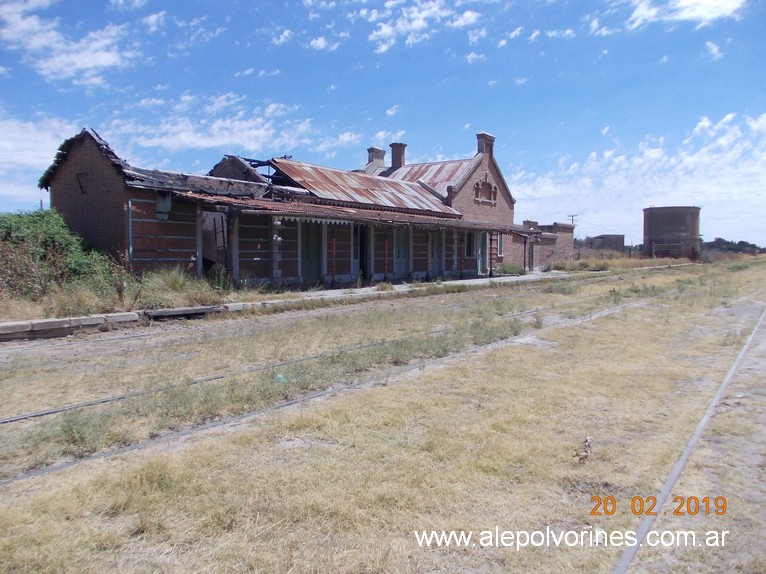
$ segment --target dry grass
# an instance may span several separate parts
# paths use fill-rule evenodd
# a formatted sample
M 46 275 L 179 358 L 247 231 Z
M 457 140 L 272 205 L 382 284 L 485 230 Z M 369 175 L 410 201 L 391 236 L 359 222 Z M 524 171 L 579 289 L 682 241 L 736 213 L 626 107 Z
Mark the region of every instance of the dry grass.
M 167 390 L 103 406 L 0 428 L 0 476 L 10 476 L 22 470 L 48 465 L 63 457 L 81 457 L 105 448 L 133 443 L 173 429 L 197 425 L 213 419 L 248 412 L 319 389 L 344 383 L 417 360 L 438 357 L 475 345 L 483 345 L 573 317 L 586 317 L 602 308 L 658 293 L 680 283 L 696 284 L 691 268 L 679 280 L 677 271 L 589 281 L 517 286 L 496 286 L 477 299 L 474 291 L 424 300 L 401 299 L 345 309 L 319 310 L 309 313 L 197 323 L 165 338 L 148 328 L 146 337 L 106 348 L 96 338 L 49 349 L 41 343 L 32 348 L 45 350 L 29 362 L 29 353 L 10 354 L 6 365 L 0 416 L 8 416 L 130 392 L 163 388 Z M 254 371 L 254 367 L 310 357 L 322 357 L 295 365 Z M 537 312 L 523 320 L 508 315 L 547 305 L 546 313 Z M 230 377 L 189 387 L 189 383 L 229 373 Z M 395 340 L 372 348 L 355 349 L 360 342 L 372 343 Z M 689 290 L 684 297 L 697 297 L 696 290 Z
M 262 417 L 244 429 L 199 438 L 183 449 L 150 453 L 83 467 L 4 489 L 0 523 L 0 560 L 6 571 L 255 572 L 607 572 L 615 565 L 618 550 L 576 549 L 418 548 L 414 530 L 546 529 L 578 529 L 590 526 L 612 530 L 638 527 L 637 517 L 590 517 L 592 495 L 612 495 L 622 504 L 634 496 L 655 495 L 738 349 L 721 343 L 727 333 L 746 330 L 752 315 L 741 298 L 762 288 L 762 267 L 737 270 L 737 281 L 729 281 L 730 270 L 685 270 L 640 279 L 633 290 L 627 281 L 581 284 L 573 294 L 529 290 L 523 303 L 533 309 L 538 297 L 569 308 L 577 315 L 636 297 L 638 290 L 674 285 L 679 291 L 652 304 L 578 326 L 530 331 L 538 344 L 528 341 L 412 373 L 404 378 L 388 377 L 387 383 Z M 323 335 L 334 342 L 370 336 L 372 328 L 411 330 L 431 316 L 434 324 L 452 321 L 485 337 L 479 327 L 520 304 L 521 289 L 493 290 L 481 306 L 450 310 L 444 305 L 423 305 L 430 300 L 403 300 L 370 310 L 373 315 L 321 314 L 296 325 L 306 350 L 321 348 Z M 187 343 L 210 359 L 214 353 L 244 362 L 246 341 L 230 344 L 212 337 L 210 351 L 198 341 Z M 572 451 L 591 435 L 593 452 L 583 465 L 572 460 Z M 722 420 L 718 432 L 740 436 L 748 427 Z M 361 330 L 349 331 L 348 315 L 353 316 Z M 286 347 L 293 338 L 287 334 L 274 343 Z
M 572 272 L 581 271 L 597 271 L 637 269 L 656 267 L 686 265 L 690 263 L 687 259 L 631 257 L 614 252 L 595 253 L 590 250 L 584 250 L 582 256 L 574 260 L 556 261 L 551 265 L 552 269 Z

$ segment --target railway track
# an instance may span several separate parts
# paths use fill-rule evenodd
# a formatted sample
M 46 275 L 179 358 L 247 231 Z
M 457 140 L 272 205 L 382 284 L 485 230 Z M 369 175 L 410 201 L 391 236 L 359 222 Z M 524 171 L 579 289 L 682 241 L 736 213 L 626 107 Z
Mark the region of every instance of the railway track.
M 292 301 L 286 303 L 287 307 L 280 311 L 270 306 L 267 314 L 256 314 L 259 322 L 267 324 L 273 321 L 278 322 L 283 318 L 293 319 L 313 316 L 321 314 L 344 313 L 348 305 L 381 305 L 416 297 L 444 297 L 447 293 L 424 294 L 414 290 L 406 293 L 393 293 L 385 297 L 357 298 L 350 301 L 343 299 L 329 301 L 326 307 L 304 310 L 296 310 L 291 308 Z M 84 338 L 21 340 L 0 343 L 0 365 L 14 356 L 39 353 L 42 348 L 48 353 L 80 346 L 89 339 L 87 333 Z M 198 321 L 178 320 L 170 320 L 154 324 L 147 333 L 147 327 L 127 326 L 117 335 L 102 333 L 92 336 L 100 345 L 99 353 L 110 352 L 103 349 L 103 343 L 146 341 L 162 338 L 167 329 L 180 324 L 184 325 L 184 330 L 189 330 L 189 325 L 196 325 Z M 625 279 L 636 274 L 637 270 L 626 270 L 622 272 L 610 272 L 606 275 L 587 276 L 576 275 L 537 280 L 523 283 L 524 289 L 540 291 L 552 284 L 571 284 L 579 286 L 586 286 L 600 283 L 614 279 Z M 504 283 L 479 286 L 468 286 L 466 292 L 485 291 L 492 293 L 497 289 L 496 284 L 502 289 L 515 289 L 521 284 L 515 283 Z M 184 342 L 193 343 L 201 338 L 197 331 L 174 338 L 172 343 L 159 343 L 163 345 L 174 345 Z M 470 300 L 447 304 L 443 308 L 457 311 L 469 308 L 473 304 Z M 204 325 L 208 327 L 218 321 L 252 321 L 250 317 L 230 317 L 219 316 L 211 318 L 212 322 Z M 112 351 L 120 354 L 141 352 L 144 348 L 129 348 Z M 645 268 L 637 271 L 645 273 L 658 271 L 658 268 Z M 458 292 L 448 294 L 453 297 L 462 293 Z M 489 295 L 496 297 L 501 295 Z
M 434 366 L 472 354 L 486 351 L 506 345 L 524 333 L 485 344 L 472 346 L 446 356 L 415 361 L 407 365 L 392 368 L 384 373 L 363 378 L 355 382 L 339 385 L 333 385 L 245 413 L 213 420 L 197 426 L 167 432 L 132 444 L 106 449 L 91 455 L 37 469 L 22 472 L 14 476 L 0 479 L 0 487 L 61 471 L 90 462 L 109 458 L 179 439 L 220 427 L 231 425 L 269 413 L 329 396 L 343 390 L 350 390 L 376 383 L 374 380 Z M 348 347 L 291 361 L 258 365 L 243 371 L 234 372 L 196 379 L 191 382 L 112 396 L 76 404 L 66 405 L 42 411 L 9 417 L 0 422 L 4 425 L 50 416 L 68 411 L 98 406 L 142 395 L 160 392 L 181 386 L 191 386 L 246 374 L 335 356 L 339 354 L 404 342 L 415 337 L 423 337 L 423 332 L 392 339 Z M 541 327 L 537 332 L 578 325 L 643 305 L 676 292 L 675 288 L 654 295 L 611 306 L 576 318 L 563 318 Z M 503 318 L 510 319 L 539 312 L 538 308 L 518 313 L 506 314 Z M 425 335 L 433 336 L 444 329 L 435 329 Z

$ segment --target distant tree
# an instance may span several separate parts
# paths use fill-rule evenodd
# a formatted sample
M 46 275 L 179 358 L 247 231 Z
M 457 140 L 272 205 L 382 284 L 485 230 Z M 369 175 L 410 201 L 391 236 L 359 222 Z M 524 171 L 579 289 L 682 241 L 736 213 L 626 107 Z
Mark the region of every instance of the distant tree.
M 716 250 L 724 252 L 739 253 L 766 253 L 766 249 L 759 247 L 758 245 L 741 240 L 736 242 L 717 237 L 712 241 L 703 243 L 703 249 L 710 250 Z

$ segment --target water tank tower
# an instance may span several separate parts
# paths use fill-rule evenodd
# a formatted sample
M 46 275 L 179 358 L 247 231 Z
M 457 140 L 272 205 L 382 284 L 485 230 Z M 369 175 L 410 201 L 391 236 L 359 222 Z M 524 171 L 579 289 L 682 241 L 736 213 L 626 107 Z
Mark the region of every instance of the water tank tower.
M 701 247 L 699 219 L 701 208 L 692 206 L 673 206 L 671 207 L 650 207 L 644 209 L 644 232 L 643 255 L 653 257 L 667 257 L 695 259 L 699 256 Z

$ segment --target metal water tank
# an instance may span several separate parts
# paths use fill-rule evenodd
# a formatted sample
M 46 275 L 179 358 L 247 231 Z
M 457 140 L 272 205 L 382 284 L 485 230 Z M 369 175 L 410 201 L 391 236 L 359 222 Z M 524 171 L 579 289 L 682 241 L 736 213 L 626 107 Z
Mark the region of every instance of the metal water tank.
M 644 255 L 652 257 L 667 257 L 696 259 L 700 253 L 700 208 L 693 206 L 672 206 L 668 207 L 650 207 L 644 209 Z

